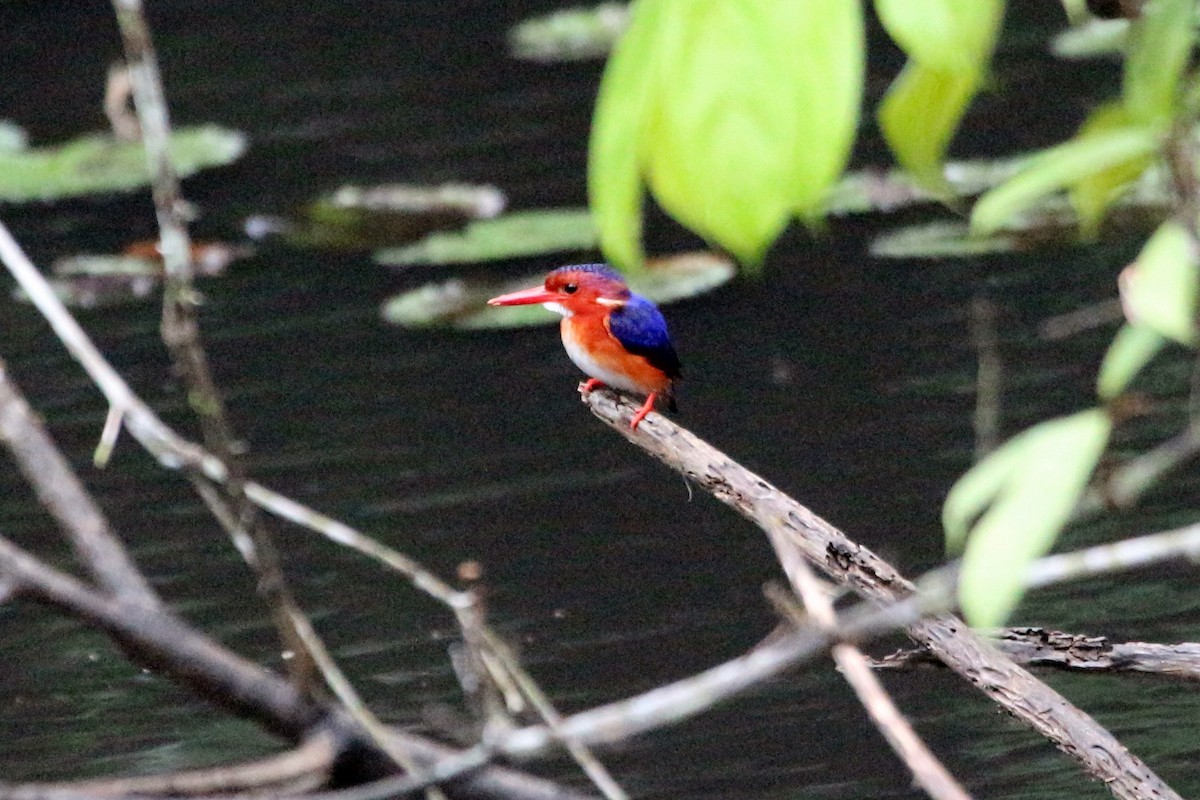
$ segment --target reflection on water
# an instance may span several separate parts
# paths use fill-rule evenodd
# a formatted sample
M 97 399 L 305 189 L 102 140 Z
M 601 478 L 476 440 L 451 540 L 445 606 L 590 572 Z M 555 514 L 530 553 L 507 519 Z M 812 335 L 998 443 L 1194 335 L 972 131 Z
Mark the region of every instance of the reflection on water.
M 562 708 L 571 711 L 684 676 L 751 647 L 774 623 L 759 587 L 777 574 L 768 547 L 756 530 L 633 449 L 591 418 L 575 396 L 577 375 L 549 330 L 480 334 L 398 331 L 377 321 L 380 300 L 429 276 L 389 273 L 363 259 L 268 249 L 206 286 L 205 331 L 255 478 L 379 536 L 446 575 L 467 558 L 484 564 L 491 613 Z M 1085 249 L 965 262 L 875 262 L 864 254 L 875 220 L 846 220 L 818 239 L 796 231 L 776 249 L 765 277 L 668 310 L 687 370 L 681 420 L 912 574 L 940 560 L 939 498 L 971 457 L 973 355 L 966 314 L 980 292 L 997 303 L 1006 379 L 1003 431 L 1086 404 L 1107 330 L 1049 346 L 1035 335 L 1042 319 L 1111 295 L 1113 276 L 1130 249 Z M 505 59 L 504 26 L 552 3 L 363 3 L 333 7 L 216 1 L 153 4 L 175 118 L 244 127 L 255 143 L 244 163 L 188 183 L 203 235 L 235 239 L 245 213 L 280 211 L 346 181 L 494 182 L 520 207 L 582 203 L 586 130 L 597 65 L 533 66 Z M 163 770 L 267 753 L 273 742 L 125 663 L 104 640 L 39 608 L 0 605 L 0 777 L 9 780 Z M 660 798 L 914 797 L 910 784 L 832 668 L 805 670 L 704 718 L 635 741 L 605 758 L 639 796 Z M 0 302 L 0 353 L 81 469 L 150 576 L 189 619 L 248 655 L 274 664 L 272 634 L 243 567 L 180 478 L 160 471 L 127 440 L 105 473 L 88 467 L 104 405 L 29 308 Z M 419 724 L 426 703 L 459 701 L 445 655 L 453 621 L 394 577 L 309 533 L 277 525 L 299 596 L 368 699 L 391 721 Z M 1105 797 L 1065 759 L 942 670 L 884 676 L 935 750 L 979 795 Z M 3 31 L 22 45 L 0 51 L 4 74 L 34 76 L 11 84 L 6 111 L 40 136 L 61 138 L 97 124 L 98 81 L 117 46 L 105 3 L 73 4 L 70 25 L 52 4 L 2 4 Z M 1193 574 L 1174 569 L 1041 592 L 1020 609 L 1021 622 L 1170 641 L 1200 638 Z M 1200 777 L 1183 736 L 1197 716 L 1193 691 L 1169 682 L 1050 674 L 1049 680 L 1116 731 L 1184 794 L 1200 792 Z M 136 197 L 3 212 L 42 264 L 67 251 L 110 248 L 154 230 L 147 201 Z M 185 433 L 193 430 L 157 339 L 154 307 L 92 311 L 80 318 L 138 390 Z M 1043 144 L 1029 131 L 1071 128 L 1061 108 L 1031 110 L 1038 124 L 1012 131 L 1010 94 L 985 97 L 962 146 L 988 153 Z M 1114 88 L 1071 72 L 1051 87 L 1033 36 L 1025 50 L 1006 52 L 1001 74 L 1032 96 L 1100 97 Z M 67 556 L 19 479 L 0 472 L 3 531 L 32 549 Z M 1173 522 L 1182 500 L 1167 494 L 1140 516 L 1071 533 L 1076 545 Z M 24 42 L 70 58 L 47 63 Z M 531 272 L 552 265 L 534 259 L 512 267 Z

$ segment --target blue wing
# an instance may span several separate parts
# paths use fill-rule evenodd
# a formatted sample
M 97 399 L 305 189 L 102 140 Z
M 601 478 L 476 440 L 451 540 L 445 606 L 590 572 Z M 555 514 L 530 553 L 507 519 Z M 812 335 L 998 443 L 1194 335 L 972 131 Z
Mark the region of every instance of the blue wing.
M 652 365 L 661 370 L 672 380 L 681 377 L 681 363 L 672 345 L 665 320 L 655 305 L 650 301 L 634 293 L 623 306 L 613 311 L 609 318 L 609 331 L 630 352 L 645 357 Z

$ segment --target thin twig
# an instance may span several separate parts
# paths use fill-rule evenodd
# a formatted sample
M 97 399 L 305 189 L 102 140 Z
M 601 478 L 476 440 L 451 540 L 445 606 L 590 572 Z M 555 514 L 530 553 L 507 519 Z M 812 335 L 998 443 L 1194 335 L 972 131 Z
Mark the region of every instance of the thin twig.
M 349 715 L 359 723 L 372 741 L 398 765 L 413 777 L 419 778 L 422 771 L 412 758 L 386 736 L 385 726 L 369 709 L 330 653 L 306 616 L 298 612 L 287 623 L 303 638 L 305 649 L 313 659 L 326 684 L 343 705 Z M 204 479 L 196 479 L 196 488 L 214 515 L 234 541 L 239 541 L 239 523 L 215 487 Z M 446 800 L 445 795 L 434 786 L 426 790 L 427 800 Z
M 218 794 L 231 795 L 251 792 L 278 795 L 295 795 L 312 791 L 326 784 L 333 770 L 337 754 L 337 744 L 328 732 L 319 732 L 290 751 L 251 762 L 155 775 L 79 781 L 8 786 L 0 785 L 0 797 L 4 800 L 53 800 L 85 796 L 89 798 L 166 795 L 177 797 Z
M 286 583 L 279 554 L 270 535 L 257 517 L 255 506 L 244 496 L 245 474 L 234 435 L 202 345 L 193 284 L 191 248 L 179 179 L 170 157 L 170 123 L 160 72 L 141 0 L 112 0 L 122 38 L 150 176 L 166 279 L 163 300 L 162 337 L 183 380 L 189 402 L 198 417 L 206 446 L 224 462 L 228 475 L 223 485 L 238 522 L 237 531 L 243 536 L 241 551 L 257 574 L 259 592 L 269 606 L 284 648 L 293 651 L 294 657 L 287 662 L 292 676 L 301 687 L 311 687 L 315 665 L 301 636 L 288 622 L 301 613 Z
M 831 649 L 831 655 L 870 717 L 894 751 L 910 770 L 916 782 L 935 800 L 970 800 L 970 796 L 928 748 L 896 706 L 878 678 L 873 672 L 866 656 L 853 644 L 837 643 Z M 798 554 L 786 561 L 785 573 L 811 617 L 821 629 L 835 636 L 839 626 L 833 604 L 825 588 L 804 559 Z M 801 623 L 802 611 L 792 608 L 792 622 Z
M 484 625 L 477 630 L 489 653 L 497 658 L 524 696 L 550 729 L 561 739 L 566 750 L 608 800 L 623 800 L 629 796 L 598 759 L 585 744 L 572 738 L 563 731 L 564 719 L 540 687 L 520 664 L 519 659 L 505 641 Z

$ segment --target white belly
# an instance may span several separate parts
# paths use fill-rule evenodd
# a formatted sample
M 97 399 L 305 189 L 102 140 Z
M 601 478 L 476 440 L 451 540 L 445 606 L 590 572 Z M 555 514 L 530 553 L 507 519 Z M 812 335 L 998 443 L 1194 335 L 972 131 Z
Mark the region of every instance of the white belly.
M 638 395 L 644 395 L 645 391 L 623 374 L 610 370 L 593 359 L 589 353 L 581 347 L 579 343 L 570 333 L 569 327 L 564 324 L 562 330 L 562 340 L 567 353 L 571 360 L 588 376 L 599 380 L 608 386 Z

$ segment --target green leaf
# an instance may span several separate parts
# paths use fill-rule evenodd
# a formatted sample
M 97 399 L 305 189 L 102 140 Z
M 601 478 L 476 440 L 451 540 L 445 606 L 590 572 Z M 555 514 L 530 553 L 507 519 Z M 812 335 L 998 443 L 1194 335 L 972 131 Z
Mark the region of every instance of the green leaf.
M 1149 327 L 1126 324 L 1119 329 L 1101 364 L 1097 380 L 1097 393 L 1102 400 L 1109 401 L 1120 395 L 1146 364 L 1150 362 L 1167 342 L 1161 335 Z
M 655 73 L 655 36 L 664 21 L 663 16 L 666 6 L 660 2 L 638 2 L 633 7 L 629 29 L 620 39 L 606 65 L 599 89 L 589 144 L 588 183 L 589 200 L 603 252 L 609 261 L 629 273 L 643 268 L 642 227 L 643 188 L 638 152 Z
M 1123 98 L 1132 119 L 1146 123 L 1168 120 L 1173 116 L 1182 75 L 1189 61 L 1196 37 L 1195 14 L 1195 0 L 1152 0 L 1143 7 L 1140 16 L 1131 28 L 1124 75 Z
M 971 227 L 975 233 L 986 235 L 998 230 L 1015 215 L 1024 210 L 1046 195 L 1064 188 L 1105 170 L 1154 153 L 1159 145 L 1159 137 L 1155 128 L 1139 127 L 1122 128 L 1094 134 L 1082 139 L 1073 139 L 1030 158 L 1015 176 L 983 195 L 972 210 Z
M 605 71 L 593 126 L 589 166 L 589 193 L 606 255 L 621 264 L 640 256 L 640 216 L 643 180 L 663 208 L 683 224 L 737 256 L 743 263 L 755 265 L 796 212 L 811 216 L 823 209 L 830 186 L 844 167 L 856 131 L 865 51 L 861 5 L 843 0 L 751 0 L 695 3 L 690 0 L 641 0 L 635 4 L 631 26 Z
M 980 81 L 980 73 L 976 71 L 954 72 L 927 67 L 917 62 L 909 62 L 892 84 L 877 111 L 878 121 L 884 136 L 897 161 L 923 185 L 941 195 L 951 193 L 942 173 L 942 163 L 947 149 L 969 102 L 976 92 Z
M 597 246 L 596 232 L 588 209 L 565 208 L 513 212 L 488 220 L 473 221 L 459 232 L 437 232 L 414 244 L 377 251 L 375 257 L 376 262 L 391 265 L 474 263 L 568 251 L 588 251 Z
M 1024 572 L 1031 561 L 1048 551 L 1081 496 L 1110 436 L 1112 423 L 1103 409 L 1094 409 L 1039 424 L 1015 437 L 970 470 L 949 493 L 944 511 L 948 541 L 961 542 L 967 516 L 984 511 L 971 530 L 964 550 L 959 601 L 970 624 L 987 627 L 1001 624 L 1022 596 Z
M 1004 0 L 972 0 L 966 3 L 959 0 L 876 0 L 875 9 L 885 29 L 910 58 L 932 68 L 958 72 L 978 70 L 990 57 L 1004 12 Z
M 130 190 L 148 185 L 150 180 L 141 144 L 118 142 L 109 134 L 91 134 L 60 145 L 25 149 L 0 149 L 0 201 L 21 202 Z M 228 164 L 240 157 L 247 147 L 246 137 L 238 132 L 213 126 L 175 129 L 169 144 L 173 164 L 181 177 L 186 177 L 204 168 Z
M 678 10 L 680 20 L 673 40 L 664 42 L 658 87 L 640 149 L 649 187 L 664 210 L 709 241 L 717 242 L 747 264 L 757 264 L 792 216 L 787 189 L 788 156 L 795 142 L 786 134 L 793 129 L 788 80 L 762 80 L 778 71 L 768 66 L 757 42 L 759 29 L 764 23 L 754 3 L 709 2 Z
M 967 108 L 983 81 L 1003 16 L 1004 0 L 974 0 L 968 4 L 954 0 L 875 0 L 877 14 L 890 35 L 909 56 L 909 61 L 888 91 L 877 112 L 880 129 L 897 160 L 924 185 L 941 194 L 949 194 L 941 169 L 946 150 Z
M 1189 233 L 1177 221 L 1164 222 L 1147 243 L 1133 264 L 1123 270 L 1119 279 L 1120 294 L 1127 318 L 1133 324 L 1147 327 L 1168 338 L 1188 346 L 1195 346 L 1197 342 L 1196 318 L 1198 286 L 1196 244 Z
M 793 109 L 796 125 L 793 142 L 797 151 L 792 154 L 793 171 L 790 176 L 791 201 L 795 212 L 810 220 L 826 211 L 832 188 L 845 168 L 857 133 L 862 103 L 865 63 L 865 38 L 862 11 L 859 3 L 839 0 L 824 0 L 797 3 L 793 1 L 784 7 L 794 18 L 787 27 L 796 32 L 790 60 L 781 79 L 791 81 L 797 94 Z
M 1108 209 L 1124 190 L 1146 170 L 1153 161 L 1150 155 L 1145 154 L 1118 163 L 1080 179 L 1070 187 L 1069 198 L 1079 217 L 1081 234 L 1086 239 L 1094 239 Z M 1102 136 L 1110 132 L 1136 127 L 1125 106 L 1120 103 L 1106 103 L 1094 109 L 1076 135 L 1076 142 Z

